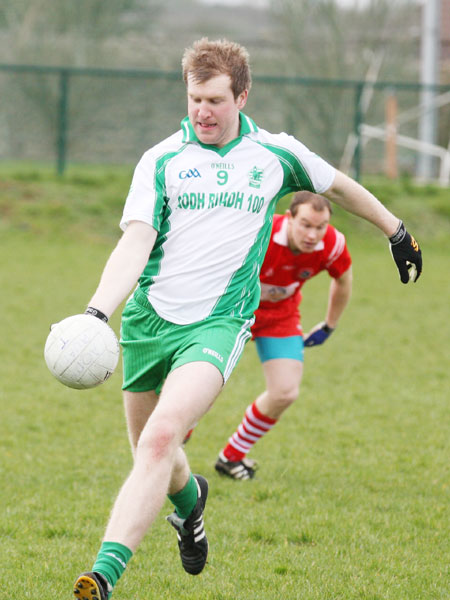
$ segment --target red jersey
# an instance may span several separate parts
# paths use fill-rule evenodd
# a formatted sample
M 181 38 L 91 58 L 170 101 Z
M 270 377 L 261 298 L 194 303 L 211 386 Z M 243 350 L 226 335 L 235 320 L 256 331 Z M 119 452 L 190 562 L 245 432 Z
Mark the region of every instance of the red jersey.
M 252 328 L 253 337 L 284 337 L 296 335 L 302 335 L 299 306 L 302 297 L 301 288 L 305 282 L 325 269 L 329 274 L 332 278 L 338 278 L 351 266 L 351 257 L 347 247 L 344 235 L 332 226 L 328 225 L 324 238 L 318 243 L 313 252 L 309 253 L 295 253 L 289 248 L 287 232 L 288 216 L 275 214 L 273 220 L 272 234 L 261 270 L 260 280 L 261 286 L 261 298 L 259 307 L 255 313 L 255 323 Z

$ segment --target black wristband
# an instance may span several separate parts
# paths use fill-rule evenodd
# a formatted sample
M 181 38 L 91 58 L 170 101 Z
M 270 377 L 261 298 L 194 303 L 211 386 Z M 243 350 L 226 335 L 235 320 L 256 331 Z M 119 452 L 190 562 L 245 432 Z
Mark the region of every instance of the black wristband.
M 397 230 L 395 234 L 392 235 L 389 239 L 389 240 L 392 245 L 396 245 L 403 241 L 405 237 L 406 233 L 406 229 L 402 221 L 401 220 Z
M 322 325 L 322 330 L 326 332 L 325 333 L 329 334 L 333 332 L 334 330 L 334 328 L 332 328 L 326 323 L 324 323 L 323 327 Z
M 94 307 L 88 306 L 86 310 L 85 309 L 85 314 L 89 314 L 98 318 L 106 323 L 108 322 L 108 317 L 103 313 Z

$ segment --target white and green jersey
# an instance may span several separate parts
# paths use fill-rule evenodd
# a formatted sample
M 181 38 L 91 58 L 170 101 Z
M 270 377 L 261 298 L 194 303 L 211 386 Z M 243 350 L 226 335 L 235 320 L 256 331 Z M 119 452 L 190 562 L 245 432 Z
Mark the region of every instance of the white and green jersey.
M 251 119 L 240 113 L 240 136 L 221 148 L 200 143 L 187 117 L 181 123 L 182 129 L 147 151 L 137 165 L 124 209 L 121 225 L 123 230 L 131 220 L 143 221 L 153 226 L 159 232 L 147 265 L 138 283 L 156 312 L 164 319 L 177 324 L 194 323 L 214 314 L 251 318 L 259 302 L 259 273 L 270 236 L 273 214 L 278 200 L 290 192 L 304 190 L 322 193 L 332 185 L 336 170 L 294 138 L 284 133 L 271 134 L 257 127 Z

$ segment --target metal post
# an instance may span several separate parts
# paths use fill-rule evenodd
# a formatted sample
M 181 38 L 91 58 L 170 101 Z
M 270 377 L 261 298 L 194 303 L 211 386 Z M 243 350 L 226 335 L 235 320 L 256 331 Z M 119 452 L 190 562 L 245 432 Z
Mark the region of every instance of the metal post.
M 360 181 L 361 173 L 362 151 L 362 144 L 361 127 L 363 114 L 362 113 L 361 99 L 364 87 L 364 82 L 360 82 L 356 85 L 355 92 L 355 107 L 354 130 L 355 135 L 357 140 L 354 155 L 354 166 L 355 172 L 354 176 L 356 181 Z
M 421 82 L 423 86 L 421 94 L 421 114 L 419 124 L 419 139 L 423 142 L 435 144 L 437 132 L 437 110 L 434 100 L 436 92 L 431 86 L 436 85 L 439 79 L 439 61 L 440 29 L 439 25 L 441 13 L 441 0 L 428 0 L 423 4 L 422 25 L 421 68 Z M 428 153 L 420 153 L 418 159 L 417 176 L 425 180 L 433 178 L 433 159 Z
M 59 84 L 58 122 L 57 143 L 57 174 L 61 176 L 64 173 L 66 165 L 67 141 L 68 113 L 68 96 L 69 72 L 64 69 L 60 71 Z

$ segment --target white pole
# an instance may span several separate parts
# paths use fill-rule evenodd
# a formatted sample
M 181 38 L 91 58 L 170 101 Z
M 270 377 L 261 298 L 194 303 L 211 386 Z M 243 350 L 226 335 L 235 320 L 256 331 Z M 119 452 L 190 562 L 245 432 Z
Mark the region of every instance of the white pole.
M 428 86 L 437 84 L 439 80 L 440 21 L 441 17 L 441 0 L 423 0 L 422 17 L 421 58 L 421 83 Z M 419 139 L 424 143 L 437 144 L 437 111 L 434 101 L 435 91 L 425 88 L 421 93 L 421 104 L 423 108 L 419 122 Z M 432 158 L 429 154 L 421 153 L 418 159 L 417 174 L 420 179 L 427 180 L 433 178 L 433 165 Z

